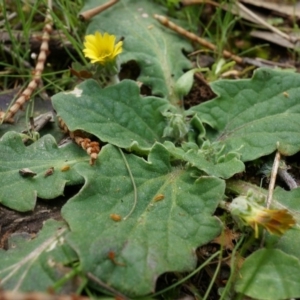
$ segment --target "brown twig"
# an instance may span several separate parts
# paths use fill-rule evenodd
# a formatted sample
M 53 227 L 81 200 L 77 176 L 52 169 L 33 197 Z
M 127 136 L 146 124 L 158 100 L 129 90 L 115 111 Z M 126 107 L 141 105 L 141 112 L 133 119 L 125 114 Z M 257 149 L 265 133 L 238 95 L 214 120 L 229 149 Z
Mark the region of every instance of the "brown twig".
M 82 13 L 79 15 L 79 19 L 82 21 L 87 21 L 96 15 L 100 13 L 117 3 L 120 0 L 111 0 L 106 3 L 97 7 L 94 8 L 86 11 Z
M 202 4 L 209 4 L 215 6 L 220 6 L 220 4 L 214 1 L 208 0 L 184 0 L 180 1 L 181 5 L 184 6 L 188 6 Z
M 217 51 L 217 47 L 213 44 L 209 42 L 204 39 L 199 37 L 193 33 L 189 32 L 181 27 L 170 21 L 164 16 L 154 14 L 154 18 L 158 20 L 161 24 L 169 28 L 182 35 L 191 40 L 196 42 L 209 49 L 213 51 Z M 244 62 L 242 58 L 233 54 L 227 50 L 223 50 L 222 53 L 225 58 L 228 58 L 233 60 L 237 63 L 239 64 L 243 64 Z
M 97 158 L 100 151 L 100 145 L 98 142 L 92 141 L 88 138 L 87 138 L 85 133 L 82 131 L 78 130 L 74 131 L 70 131 L 64 121 L 59 117 L 58 118 L 59 125 L 62 130 L 69 135 L 71 139 L 75 141 L 75 143 L 84 149 L 90 157 L 90 165 L 94 164 Z
M 290 189 L 291 190 L 297 188 L 298 186 L 297 182 L 295 180 L 292 175 L 291 176 L 288 172 L 289 167 L 286 165 L 284 161 L 283 160 L 281 164 L 284 166 L 280 166 L 278 170 L 278 175 L 286 184 Z
M 250 10 L 241 3 L 237 2 L 237 4 L 238 8 L 255 20 L 257 23 L 262 25 L 278 35 L 287 40 L 293 43 L 295 43 L 298 39 L 288 35 L 281 31 L 264 20 Z
M 33 77 L 31 81 L 27 87 L 16 101 L 10 108 L 7 112 L 0 112 L 0 122 L 12 122 L 14 116 L 23 106 L 30 98 L 35 89 L 37 88 L 41 80 L 41 76 L 44 69 L 45 62 L 48 54 L 49 54 L 49 43 L 50 35 L 52 31 L 52 25 L 53 21 L 50 12 L 52 8 L 52 1 L 48 0 L 48 6 L 47 13 L 45 19 L 45 25 L 43 29 L 42 44 L 41 42 L 39 57 L 38 55 L 37 63 L 33 72 Z
M 271 173 L 270 181 L 269 185 L 268 194 L 267 198 L 266 203 L 267 208 L 269 208 L 271 204 L 273 196 L 273 193 L 275 185 L 277 174 L 279 166 L 280 158 L 281 156 L 279 151 L 277 151 L 275 157 Z

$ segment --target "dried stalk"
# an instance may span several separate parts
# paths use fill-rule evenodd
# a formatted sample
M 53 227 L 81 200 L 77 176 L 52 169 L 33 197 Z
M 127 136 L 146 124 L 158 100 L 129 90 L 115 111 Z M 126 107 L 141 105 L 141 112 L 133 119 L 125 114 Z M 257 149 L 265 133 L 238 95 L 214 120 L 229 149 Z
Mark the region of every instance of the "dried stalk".
M 268 192 L 266 203 L 267 208 L 269 208 L 271 204 L 273 196 L 273 193 L 275 185 L 277 174 L 279 166 L 280 158 L 281 156 L 279 151 L 277 151 L 275 156 L 273 166 L 272 168 L 270 180 Z
M 188 6 L 202 4 L 209 4 L 215 6 L 220 6 L 220 4 L 214 1 L 208 0 L 184 0 L 180 1 L 180 3 L 182 6 Z
M 288 167 L 279 167 L 278 171 L 278 175 L 286 184 L 290 189 L 291 190 L 297 188 L 298 186 L 297 182 L 295 180 L 292 175 L 289 174 L 287 170 L 288 170 Z
M 47 13 L 45 19 L 45 25 L 43 29 L 42 44 L 41 42 L 40 51 L 35 69 L 33 71 L 33 77 L 31 81 L 27 87 L 16 101 L 10 108 L 7 112 L 0 112 L 0 121 L 2 122 L 13 123 L 13 118 L 15 115 L 23 106 L 30 98 L 32 94 L 38 86 L 41 80 L 41 77 L 47 57 L 49 53 L 49 43 L 50 35 L 52 31 L 52 27 L 53 21 L 50 12 L 52 8 L 52 1 L 48 0 L 48 6 Z
M 90 165 L 94 164 L 97 158 L 100 151 L 100 145 L 98 142 L 92 141 L 88 138 L 87 138 L 85 133 L 82 131 L 78 130 L 74 131 L 70 131 L 64 121 L 59 117 L 58 118 L 59 125 L 62 130 L 69 135 L 71 139 L 75 141 L 75 143 L 84 149 L 90 157 Z
M 275 33 L 285 39 L 293 43 L 295 43 L 298 39 L 288 35 L 281 31 L 264 20 L 250 10 L 241 3 L 237 2 L 237 4 L 238 8 L 246 14 L 248 15 L 255 20 L 258 24 L 262 25 L 271 31 Z
M 86 11 L 82 13 L 79 15 L 79 19 L 82 21 L 87 21 L 91 19 L 91 18 L 107 9 L 117 3 L 120 0 L 111 0 L 106 3 L 97 7 L 94 8 Z
M 184 29 L 181 27 L 170 21 L 164 16 L 154 14 L 154 18 L 158 20 L 161 24 L 167 27 L 184 36 L 192 41 L 196 42 L 209 49 L 213 51 L 217 51 L 217 47 L 213 44 Z M 233 60 L 237 63 L 239 64 L 243 64 L 244 62 L 242 58 L 233 54 L 227 50 L 223 50 L 222 55 L 226 58 L 232 59 Z

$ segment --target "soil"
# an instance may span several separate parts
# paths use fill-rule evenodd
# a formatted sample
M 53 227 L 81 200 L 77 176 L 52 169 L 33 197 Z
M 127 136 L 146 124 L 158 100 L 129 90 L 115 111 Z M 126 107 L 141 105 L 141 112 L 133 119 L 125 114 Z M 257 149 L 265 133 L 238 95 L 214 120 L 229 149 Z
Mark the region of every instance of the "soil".
M 70 186 L 65 188 L 64 195 L 57 198 L 53 200 L 47 200 L 37 199 L 37 203 L 33 211 L 27 212 L 18 212 L 5 207 L 0 204 L 0 247 L 6 250 L 10 248 L 9 242 L 9 238 L 14 235 L 21 235 L 28 238 L 33 238 L 39 231 L 42 227 L 44 222 L 49 219 L 54 219 L 62 222 L 61 210 L 66 201 L 78 192 L 81 186 Z

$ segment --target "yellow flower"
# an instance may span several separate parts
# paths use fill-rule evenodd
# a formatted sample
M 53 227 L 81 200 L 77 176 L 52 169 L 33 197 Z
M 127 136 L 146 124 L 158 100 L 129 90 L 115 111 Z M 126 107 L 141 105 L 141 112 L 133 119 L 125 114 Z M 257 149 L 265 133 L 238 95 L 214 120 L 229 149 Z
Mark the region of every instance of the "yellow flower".
M 240 196 L 236 198 L 230 203 L 228 207 L 232 215 L 236 216 L 246 224 L 250 226 L 254 229 L 255 233 L 255 237 L 258 238 L 259 232 L 259 226 L 264 227 L 269 233 L 281 236 L 289 229 L 293 227 L 296 223 L 292 215 L 285 209 L 268 209 L 260 205 L 256 199 L 250 193 L 246 196 Z
M 119 41 L 115 46 L 116 37 L 114 35 L 110 35 L 107 33 L 102 34 L 96 31 L 94 35 L 89 35 L 85 36 L 84 48 L 83 51 L 85 56 L 91 60 L 91 63 L 99 63 L 102 65 L 113 62 L 116 58 L 122 51 L 123 42 Z
M 272 210 L 262 207 L 261 209 L 253 208 L 251 214 L 242 216 L 243 220 L 254 229 L 255 233 L 255 237 L 258 238 L 258 227 L 259 225 L 265 228 L 269 233 L 281 236 L 289 229 L 295 225 L 295 221 L 292 216 L 286 209 L 276 210 Z

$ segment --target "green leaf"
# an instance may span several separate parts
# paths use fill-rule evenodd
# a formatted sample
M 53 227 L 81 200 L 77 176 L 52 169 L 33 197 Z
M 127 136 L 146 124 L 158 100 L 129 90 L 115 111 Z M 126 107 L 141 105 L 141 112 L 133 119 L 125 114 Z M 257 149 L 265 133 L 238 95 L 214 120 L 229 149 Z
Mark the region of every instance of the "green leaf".
M 266 241 L 271 241 L 274 247 L 283 251 L 288 254 L 293 255 L 300 260 L 300 254 L 298 245 L 300 241 L 300 205 L 299 201 L 300 195 L 300 188 L 295 189 L 290 191 L 285 191 L 284 189 L 277 187 L 274 192 L 273 198 L 272 202 L 273 206 L 279 209 L 287 209 L 293 216 L 297 223 L 293 228 L 289 230 L 280 238 L 275 241 L 274 237 L 268 235 Z
M 64 206 L 62 213 L 70 226 L 71 230 L 68 240 L 78 254 L 84 271 L 90 272 L 114 288 L 130 296 L 144 295 L 154 290 L 156 278 L 161 274 L 168 271 L 190 271 L 196 266 L 195 248 L 211 240 L 219 234 L 221 229 L 219 221 L 212 215 L 223 196 L 225 186 L 224 181 L 214 177 L 202 177 L 195 181 L 182 166 L 171 167 L 167 150 L 160 144 L 155 144 L 148 157 L 148 161 L 131 154 L 125 155 L 137 189 L 137 201 L 134 209 L 135 196 L 133 185 L 124 161 L 119 150 L 111 145 L 104 146 L 100 154 L 99 159 L 101 163 L 89 168 L 83 164 L 76 166 L 77 171 L 85 177 L 86 183 L 82 190 Z M 118 223 L 115 217 L 111 217 L 112 213 L 122 218 Z M 115 261 L 110 260 L 109 255 L 115 255 Z
M 25 240 L 15 239 L 14 248 L 5 251 L 0 248 L 0 274 L 1 288 L 6 290 L 23 291 L 21 292 L 34 291 L 45 291 L 55 283 L 59 279 L 65 275 L 65 273 L 71 270 L 67 268 L 63 268 L 63 264 L 68 264 L 76 258 L 74 251 L 65 243 L 64 236 L 67 230 L 66 226 L 63 222 L 59 222 L 52 220 L 48 220 L 44 225 L 38 236 L 31 240 Z
M 89 158 L 87 154 L 76 145 L 70 144 L 59 149 L 52 135 L 46 135 L 36 142 L 29 146 L 25 147 L 19 134 L 14 132 L 9 132 L 4 135 L 0 141 L 0 174 L 1 178 L 0 195 L 0 203 L 12 209 L 19 211 L 24 211 L 33 210 L 37 197 L 45 199 L 53 199 L 62 194 L 66 184 L 71 185 L 83 183 L 83 178 L 75 171 L 73 167 L 76 163 L 84 161 L 88 162 Z M 33 177 L 20 176 L 20 170 L 27 168 L 37 175 Z M 49 176 L 44 176 L 49 168 L 54 168 L 53 174 Z M 71 168 L 64 172 L 60 171 L 63 166 L 68 166 Z
M 277 142 L 279 142 L 279 151 L 285 155 L 292 155 L 300 150 L 300 104 L 298 96 L 300 92 L 300 74 L 272 70 L 263 68 L 256 71 L 252 79 L 248 80 L 224 80 L 212 83 L 212 88 L 219 96 L 215 99 L 191 108 L 198 113 L 200 119 L 216 130 L 210 137 L 226 146 L 227 151 L 234 150 L 242 154 L 241 160 L 246 161 L 253 160 L 257 158 L 271 153 L 277 149 Z
M 185 151 L 181 148 L 175 147 L 173 143 L 169 142 L 165 142 L 164 145 L 168 150 L 172 156 L 176 158 L 189 163 L 193 167 L 195 167 L 205 172 L 206 174 L 226 179 L 231 177 L 235 174 L 244 171 L 245 167 L 242 161 L 238 157 L 237 153 L 229 153 L 221 155 L 217 161 L 214 151 L 213 146 L 211 148 L 212 153 L 207 154 L 201 149 L 190 149 Z
M 252 254 L 246 259 L 238 273 L 238 279 L 235 287 L 236 291 L 255 299 L 266 300 L 276 300 L 294 298 L 300 297 L 300 264 L 299 260 L 292 256 L 286 254 L 280 250 L 274 249 L 260 249 Z
M 296 225 L 287 231 L 283 236 L 279 237 L 274 235 L 266 234 L 266 244 L 283 251 L 287 254 L 290 254 L 296 257 L 300 260 L 300 255 L 297 241 L 300 241 L 300 207 L 299 203 L 300 193 L 300 188 L 295 189 L 290 191 L 286 191 L 279 187 L 275 188 L 270 208 L 273 209 L 286 209 L 294 218 L 296 222 Z M 231 194 L 243 195 L 246 196 L 250 191 L 257 198 L 266 199 L 268 194 L 268 190 L 261 188 L 256 185 L 240 180 L 231 179 L 226 181 L 226 190 Z
M 135 82 L 129 80 L 125 80 L 118 84 L 104 89 L 100 88 L 96 81 L 92 80 L 87 80 L 80 84 L 72 92 L 63 92 L 55 95 L 52 99 L 54 107 L 66 123 L 70 130 L 80 129 L 93 134 L 98 137 L 101 141 L 110 143 L 114 145 L 132 150 L 137 150 L 141 152 L 147 152 L 156 141 L 161 141 L 166 122 L 161 112 L 167 109 L 169 105 L 168 101 L 154 97 L 146 97 L 142 98 L 139 93 L 139 89 Z
M 183 55 L 182 50 L 192 51 L 190 43 L 169 29 L 165 28 L 157 21 L 153 17 L 154 14 L 167 15 L 166 9 L 159 5 L 155 5 L 150 1 L 120 0 L 113 8 L 106 10 L 92 19 L 87 29 L 87 33 L 92 34 L 96 31 L 105 32 L 125 38 L 124 43 L 124 52 L 120 55 L 122 63 L 133 60 L 137 62 L 141 69 L 138 80 L 152 88 L 152 94 L 169 97 L 173 103 L 179 101 L 175 97 L 173 89 L 176 81 L 183 73 L 182 69 L 191 69 L 191 62 Z M 90 0 L 86 1 L 82 11 L 98 6 L 106 2 L 106 0 Z

